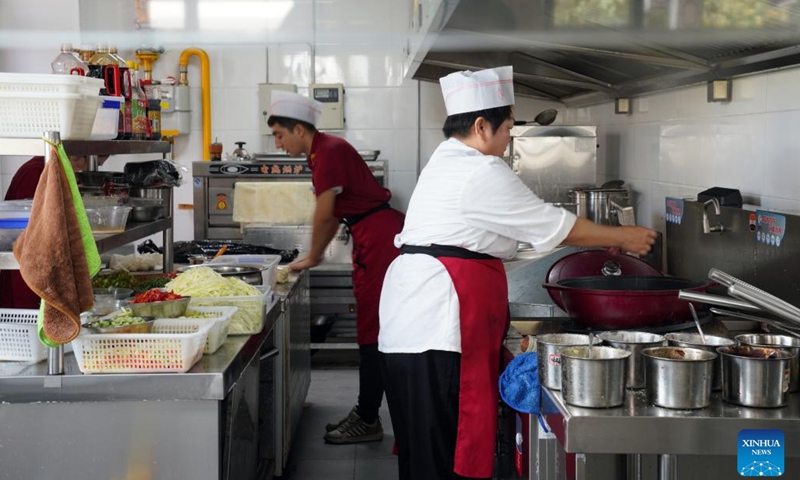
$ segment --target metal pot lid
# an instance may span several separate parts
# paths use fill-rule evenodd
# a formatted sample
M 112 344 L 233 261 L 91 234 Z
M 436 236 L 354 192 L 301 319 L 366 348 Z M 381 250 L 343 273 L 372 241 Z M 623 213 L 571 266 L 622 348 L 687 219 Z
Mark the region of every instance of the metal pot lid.
M 620 275 L 653 276 L 663 276 L 662 272 L 640 259 L 624 254 L 612 254 L 605 250 L 596 249 L 580 251 L 566 256 L 553 263 L 545 277 L 546 283 L 554 284 L 562 280 L 580 277 L 587 277 L 604 275 L 604 269 L 607 274 L 614 274 L 618 271 Z M 560 291 L 548 290 L 548 294 L 557 306 L 565 311 Z
M 243 275 L 255 273 L 259 273 L 264 269 L 257 265 L 245 265 L 239 264 L 235 265 L 219 264 L 213 264 L 205 263 L 198 265 L 190 265 L 181 267 L 176 270 L 179 272 L 184 272 L 190 269 L 203 267 L 205 268 L 209 268 L 224 276 Z

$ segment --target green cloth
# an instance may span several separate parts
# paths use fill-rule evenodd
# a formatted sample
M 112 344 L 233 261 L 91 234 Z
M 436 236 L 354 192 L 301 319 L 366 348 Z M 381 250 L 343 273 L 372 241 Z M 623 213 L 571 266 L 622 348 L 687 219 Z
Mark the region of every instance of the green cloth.
M 79 189 L 77 185 L 77 181 L 68 156 L 64 150 L 63 145 L 60 144 L 56 146 L 59 159 L 66 175 L 75 209 L 78 223 L 80 230 L 90 276 L 93 277 L 101 270 L 101 260 L 91 229 Z M 49 347 L 55 347 L 59 345 L 51 340 L 44 334 L 43 323 L 45 301 L 41 300 L 38 318 L 38 333 L 40 341 L 45 345 Z

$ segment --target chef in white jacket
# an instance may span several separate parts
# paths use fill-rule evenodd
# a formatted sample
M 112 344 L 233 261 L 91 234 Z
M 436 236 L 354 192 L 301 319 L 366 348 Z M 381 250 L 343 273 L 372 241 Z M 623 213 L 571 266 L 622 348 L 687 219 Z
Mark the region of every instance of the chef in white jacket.
M 404 228 L 394 241 L 402 253 L 390 266 L 383 285 L 380 307 L 379 349 L 382 353 L 387 399 L 395 433 L 401 480 L 490 478 L 493 469 L 501 343 L 508 324 L 507 282 L 501 259 L 514 257 L 518 242 L 527 242 L 543 253 L 561 244 L 580 246 L 602 246 L 626 252 L 647 253 L 654 242 L 657 234 L 648 228 L 600 226 L 541 200 L 500 159 L 508 143 L 513 122 L 513 74 L 511 66 L 473 72 L 457 72 L 440 79 L 448 116 L 443 129 L 446 139 L 439 145 L 420 176 L 409 205 Z

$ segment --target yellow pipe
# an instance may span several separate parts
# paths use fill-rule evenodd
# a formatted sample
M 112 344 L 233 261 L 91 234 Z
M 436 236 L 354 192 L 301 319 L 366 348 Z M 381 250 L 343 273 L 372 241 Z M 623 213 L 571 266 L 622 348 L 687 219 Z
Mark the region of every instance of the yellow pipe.
M 179 85 L 184 85 L 188 86 L 188 66 L 189 58 L 194 55 L 199 56 L 201 63 L 201 80 L 202 102 L 203 150 L 203 161 L 210 161 L 211 124 L 210 73 L 209 59 L 208 54 L 201 49 L 192 47 L 185 50 L 181 53 L 179 62 L 180 74 Z

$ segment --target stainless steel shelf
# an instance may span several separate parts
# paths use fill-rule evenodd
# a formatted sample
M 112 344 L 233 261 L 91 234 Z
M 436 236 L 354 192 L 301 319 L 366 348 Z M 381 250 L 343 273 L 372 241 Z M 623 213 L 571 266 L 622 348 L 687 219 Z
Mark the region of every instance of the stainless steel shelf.
M 110 140 L 106 141 L 70 140 L 62 140 L 65 150 L 70 155 L 112 155 L 129 154 L 170 153 L 172 143 L 165 141 Z M 44 152 L 44 145 L 42 140 L 38 138 L 0 138 L 0 155 L 22 155 L 41 156 Z
M 0 270 L 19 270 L 19 265 L 14 257 L 12 252 L 0 252 Z
M 103 253 L 135 241 L 162 231 L 168 228 L 172 228 L 172 218 L 167 218 L 152 222 L 140 223 L 129 222 L 125 231 L 121 233 L 95 239 L 99 252 Z

